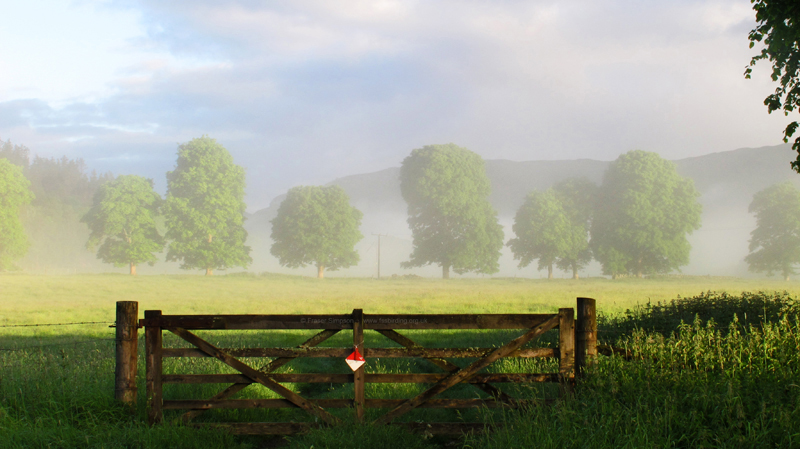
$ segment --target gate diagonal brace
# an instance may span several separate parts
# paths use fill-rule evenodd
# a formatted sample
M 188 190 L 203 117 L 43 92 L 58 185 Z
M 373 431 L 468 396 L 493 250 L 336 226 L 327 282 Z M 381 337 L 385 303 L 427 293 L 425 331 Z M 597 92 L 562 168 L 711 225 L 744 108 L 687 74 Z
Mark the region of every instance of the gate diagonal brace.
M 495 361 L 508 355 L 530 341 L 559 325 L 559 315 L 556 315 L 503 346 L 494 350 L 483 358 L 474 362 L 467 367 L 453 372 L 437 384 L 413 398 L 406 401 L 378 419 L 374 423 L 378 425 L 388 424 L 396 418 L 406 413 L 453 386 L 468 379 L 487 366 Z
M 309 401 L 278 383 L 271 379 L 268 375 L 253 368 L 224 352 L 190 332 L 181 328 L 166 328 L 171 332 L 177 335 L 198 348 L 207 354 L 218 359 L 254 381 L 266 387 L 313 415 L 321 419 L 328 424 L 336 424 L 342 421 L 335 417 L 317 405 Z
M 326 340 L 340 331 L 339 329 L 326 329 L 316 334 L 295 348 L 301 349 L 305 349 L 319 345 Z M 244 383 L 235 383 L 208 400 L 211 401 L 217 401 L 227 399 L 239 392 L 253 383 L 251 381 Z M 293 360 L 298 357 L 281 357 L 273 360 L 259 369 L 260 372 L 269 373 Z M 206 412 L 208 410 L 192 410 L 183 414 L 178 420 L 187 423 L 194 418 Z
M 491 396 L 505 403 L 512 405 L 516 404 L 517 400 L 503 392 L 499 389 L 491 384 L 487 383 L 477 383 L 472 385 L 487 393 Z M 393 341 L 407 348 L 420 348 L 422 347 L 407 337 L 393 330 L 376 329 L 376 331 Z M 437 358 L 424 358 L 438 367 L 448 372 L 453 372 L 457 371 L 461 368 L 445 359 Z

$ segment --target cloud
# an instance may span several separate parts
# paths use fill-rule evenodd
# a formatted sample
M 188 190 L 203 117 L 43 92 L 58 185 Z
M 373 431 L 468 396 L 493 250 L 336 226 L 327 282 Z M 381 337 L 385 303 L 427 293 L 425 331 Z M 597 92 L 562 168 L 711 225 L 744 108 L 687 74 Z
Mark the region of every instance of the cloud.
M 429 143 L 455 142 L 479 152 L 483 157 L 521 160 L 587 158 L 610 160 L 633 147 L 658 151 L 668 159 L 777 142 L 786 118 L 767 116 L 761 102 L 774 89 L 767 75 L 746 82 L 741 74 L 751 54 L 745 36 L 754 23 L 752 9 L 738 1 L 512 1 L 490 2 L 348 1 L 236 2 L 130 0 L 106 5 L 139 17 L 140 33 L 124 44 L 138 53 L 106 83 L 104 96 L 58 102 L 41 97 L 0 102 L 0 136 L 11 137 L 38 152 L 79 155 L 115 171 L 141 168 L 156 179 L 172 168 L 177 144 L 205 134 L 219 139 L 248 170 L 248 200 L 251 208 L 261 207 L 294 184 L 323 184 L 337 177 L 395 166 L 413 149 Z

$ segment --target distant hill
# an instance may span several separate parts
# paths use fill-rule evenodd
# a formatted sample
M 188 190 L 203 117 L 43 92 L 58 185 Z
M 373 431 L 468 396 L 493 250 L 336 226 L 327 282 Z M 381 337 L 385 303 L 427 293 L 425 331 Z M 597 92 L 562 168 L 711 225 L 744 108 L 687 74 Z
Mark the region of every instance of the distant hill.
M 749 234 L 755 223 L 747 209 L 754 193 L 772 184 L 789 180 L 800 186 L 800 175 L 792 171 L 789 165 L 793 157 L 790 144 L 757 148 L 745 148 L 674 161 L 680 174 L 693 180 L 701 195 L 700 200 L 703 206 L 703 227 L 690 237 L 693 247 L 691 264 L 682 271 L 688 274 L 747 275 L 743 259 L 747 252 Z M 382 239 L 381 275 L 412 273 L 435 277 L 440 270 L 432 269 L 400 270 L 399 262 L 406 259 L 411 250 L 410 233 L 406 224 L 406 205 L 401 196 L 399 186 L 399 166 L 377 172 L 343 177 L 328 183 L 341 186 L 350 196 L 352 204 L 364 213 L 362 232 L 366 238 L 358 245 L 363 259 L 359 266 L 340 273 L 351 276 L 371 276 L 377 272 L 377 238 L 371 234 L 389 234 Z M 568 161 L 532 161 L 486 160 L 486 169 L 492 185 L 491 201 L 505 227 L 506 241 L 513 236 L 510 226 L 514 215 L 528 193 L 533 190 L 543 190 L 564 179 L 584 176 L 599 185 L 610 162 L 583 159 Z M 250 269 L 302 273 L 306 271 L 282 269 L 269 253 L 271 227 L 269 222 L 275 215 L 284 195 L 273 200 L 268 208 L 257 211 L 246 222 L 253 250 L 254 266 Z M 534 266 L 518 270 L 509 252 L 505 250 L 499 275 L 511 276 L 540 277 Z M 595 264 L 582 274 L 599 275 L 599 267 Z M 307 269 L 310 276 L 313 270 Z

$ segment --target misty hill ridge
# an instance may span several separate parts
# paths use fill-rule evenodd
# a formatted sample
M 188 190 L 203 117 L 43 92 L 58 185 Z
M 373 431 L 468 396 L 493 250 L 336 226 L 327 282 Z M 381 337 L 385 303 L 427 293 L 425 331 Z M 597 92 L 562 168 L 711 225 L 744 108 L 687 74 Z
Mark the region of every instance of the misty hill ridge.
M 795 158 L 789 144 L 757 148 L 746 148 L 682 159 L 674 161 L 679 174 L 693 180 L 701 195 L 699 200 L 703 207 L 702 227 L 688 237 L 692 248 L 689 265 L 681 269 L 684 274 L 749 276 L 744 259 L 748 252 L 748 241 L 756 222 L 748 210 L 753 194 L 773 184 L 789 180 L 800 188 L 800 175 L 791 170 L 789 162 Z M 409 256 L 412 248 L 410 232 L 407 225 L 407 207 L 400 193 L 398 166 L 375 172 L 338 178 L 327 185 L 340 185 L 350 197 L 352 204 L 364 213 L 361 230 L 365 237 L 357 246 L 362 258 L 360 265 L 336 275 L 355 276 L 375 275 L 376 234 L 389 235 L 384 241 L 382 266 L 385 273 L 408 273 L 398 265 Z M 557 182 L 573 177 L 584 176 L 599 185 L 611 161 L 582 160 L 528 161 L 486 160 L 485 165 L 492 187 L 490 201 L 498 213 L 507 240 L 513 237 L 511 226 L 515 213 L 531 190 L 545 190 Z M 285 195 L 274 198 L 269 207 L 258 211 L 244 223 L 249 233 L 248 243 L 253 249 L 254 268 L 271 271 L 304 273 L 281 268 L 268 251 L 272 244 L 270 223 Z M 535 266 L 519 269 L 508 248 L 503 248 L 498 276 L 538 276 Z M 437 276 L 436 266 L 412 270 L 416 275 Z M 600 275 L 600 266 L 594 262 L 581 275 Z
M 745 148 L 682 159 L 674 161 L 680 174 L 693 180 L 701 196 L 700 200 L 704 207 L 704 213 L 722 207 L 749 204 L 754 193 L 773 184 L 788 180 L 800 183 L 800 175 L 791 170 L 790 165 L 793 155 L 789 144 L 756 148 Z M 523 202 L 526 195 L 533 190 L 544 190 L 565 179 L 583 176 L 600 185 L 610 161 L 580 160 L 533 161 L 485 160 L 486 169 L 492 188 L 490 200 L 500 217 L 512 217 Z M 406 214 L 406 205 L 401 196 L 399 184 L 399 166 L 375 172 L 346 176 L 326 184 L 341 186 L 350 197 L 351 203 L 366 215 L 378 213 Z M 269 207 L 254 213 L 248 223 L 250 228 L 255 231 L 257 226 L 269 225 L 285 195 L 274 198 Z

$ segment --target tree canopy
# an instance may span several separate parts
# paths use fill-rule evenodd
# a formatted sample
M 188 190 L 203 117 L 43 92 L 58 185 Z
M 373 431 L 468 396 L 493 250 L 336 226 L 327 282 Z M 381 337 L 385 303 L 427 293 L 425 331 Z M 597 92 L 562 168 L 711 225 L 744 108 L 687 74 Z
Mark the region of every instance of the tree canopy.
M 12 144 L 10 139 L 4 142 L 0 139 L 0 158 L 4 158 L 13 164 L 22 167 L 24 170 L 28 168 L 30 161 L 30 151 L 26 146 L 17 144 Z
M 564 235 L 565 245 L 556 262 L 558 268 L 566 271 L 572 269 L 573 279 L 578 279 L 578 270 L 586 266 L 593 258 L 589 244 L 589 233 L 594 205 L 594 196 L 597 189 L 596 185 L 585 177 L 568 179 L 554 185 L 553 189 L 570 223 L 569 232 Z
M 571 235 L 570 221 L 553 189 L 549 189 L 543 192 L 534 191 L 527 196 L 525 201 L 516 214 L 512 228 L 517 237 L 509 240 L 507 244 L 511 249 L 515 259 L 520 260 L 519 267 L 526 267 L 534 260 L 538 259 L 538 269 L 548 268 L 548 279 L 553 279 L 553 266 L 559 257 L 566 251 Z
M 31 202 L 34 197 L 29 187 L 30 183 L 23 175 L 21 167 L 13 164 L 4 158 L 0 158 L 0 270 L 6 270 L 12 268 L 15 261 L 25 255 L 29 245 L 28 240 L 20 220 L 20 213 L 21 207 Z
M 691 248 L 686 236 L 700 227 L 701 207 L 697 200 L 699 195 L 692 181 L 679 176 L 673 163 L 663 159 L 655 153 L 636 150 L 622 155 L 615 161 L 611 163 L 604 176 L 603 184 L 599 189 L 591 231 L 592 239 L 591 243 L 595 256 L 603 266 L 604 273 L 616 277 L 623 274 L 635 274 L 640 277 L 644 274 L 665 273 L 688 263 Z
M 560 182 L 543 192 L 531 192 L 516 214 L 512 228 L 517 236 L 507 242 L 516 260 L 520 260 L 519 267 L 526 267 L 534 260 L 538 259 L 538 269 L 548 268 L 548 279 L 553 279 L 553 264 L 563 270 L 572 270 L 573 278 L 578 279 L 578 270 L 591 261 L 588 237 L 589 225 L 592 215 L 594 184 L 586 178 L 572 178 Z
M 750 48 L 763 41 L 763 48 L 757 55 L 753 56 L 745 71 L 745 77 L 750 79 L 753 67 L 761 60 L 769 60 L 772 64 L 772 80 L 780 83 L 775 92 L 767 97 L 764 102 L 770 112 L 782 110 L 787 116 L 800 106 L 800 3 L 796 0 L 750 0 L 755 11 L 757 24 L 755 28 L 749 32 Z M 800 136 L 794 140 L 793 148 L 798 154 L 797 159 L 791 163 L 793 170 L 800 172 Z M 784 130 L 784 142 L 793 136 L 798 127 L 798 121 L 791 121 Z
M 443 278 L 448 278 L 451 267 L 458 274 L 466 272 L 493 273 L 498 271 L 500 251 L 503 245 L 503 231 L 489 202 L 490 186 L 483 161 L 479 155 L 451 143 L 443 145 L 430 145 L 413 151 L 402 163 L 400 175 L 401 193 L 408 206 L 408 223 L 412 232 L 413 248 L 409 261 L 403 263 L 404 268 L 436 264 L 442 267 Z
M 332 271 L 341 268 L 346 268 L 359 263 L 359 254 L 353 247 L 364 237 L 359 230 L 363 214 L 349 203 L 349 197 L 340 186 L 299 186 L 289 190 L 286 197 L 280 205 L 276 216 L 272 221 L 272 231 L 271 236 L 274 241 L 270 252 L 278 258 L 281 265 L 293 268 L 314 264 L 318 270 L 318 277 L 322 278 L 326 268 Z
M 136 175 L 122 175 L 100 187 L 94 197 L 93 206 L 80 220 L 88 225 L 91 233 L 86 245 L 90 250 L 98 246 L 97 257 L 104 262 L 118 266 L 129 265 L 131 275 L 136 275 L 136 265 L 145 262 L 153 266 L 157 259 L 155 254 L 164 248 L 164 240 L 157 230 L 156 221 L 162 201 L 161 197 L 153 190 L 153 181 Z
M 167 173 L 167 194 L 163 210 L 167 228 L 166 237 L 170 242 L 167 257 L 168 261 L 181 261 L 181 269 L 205 269 L 208 276 L 215 269 L 225 269 L 238 266 L 245 267 L 252 261 L 249 255 L 250 248 L 244 244 L 248 234 L 243 227 L 245 208 L 244 200 L 245 173 L 243 168 L 234 164 L 231 154 L 214 139 L 204 136 L 179 145 L 176 169 Z
M 792 274 L 796 273 L 794 266 L 800 262 L 800 192 L 789 181 L 771 186 L 755 194 L 748 210 L 755 215 L 757 222 L 756 228 L 752 231 L 749 246 L 750 253 L 745 258 L 751 272 L 765 272 L 769 275 L 779 271 L 787 281 Z

